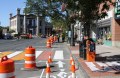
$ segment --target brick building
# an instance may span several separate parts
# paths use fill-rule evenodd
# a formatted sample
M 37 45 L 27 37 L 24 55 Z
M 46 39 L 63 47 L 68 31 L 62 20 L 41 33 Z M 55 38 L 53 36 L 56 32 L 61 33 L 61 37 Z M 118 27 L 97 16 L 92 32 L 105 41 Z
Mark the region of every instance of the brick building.
M 103 19 L 99 20 L 97 24 L 97 35 L 98 33 L 100 37 L 104 39 L 104 44 L 109 45 L 107 46 L 111 46 L 120 47 L 120 14 L 118 14 L 115 12 L 117 7 L 117 10 L 119 5 L 120 7 L 120 1 L 118 0 L 115 1 L 117 2 L 114 1 L 116 0 L 112 0 L 112 1 L 116 3 L 116 5 L 117 6 L 110 5 L 110 10 L 108 12 L 108 16 L 107 16 Z

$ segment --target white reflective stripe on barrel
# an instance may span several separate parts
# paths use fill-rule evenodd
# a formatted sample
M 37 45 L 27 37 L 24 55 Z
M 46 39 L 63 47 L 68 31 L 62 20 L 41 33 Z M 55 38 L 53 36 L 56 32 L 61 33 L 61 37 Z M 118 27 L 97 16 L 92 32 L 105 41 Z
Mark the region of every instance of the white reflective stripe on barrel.
M 35 61 L 24 61 L 26 62 L 24 63 L 31 64 L 35 63 Z
M 0 78 L 10 78 L 14 76 L 14 72 L 10 72 L 12 73 L 0 73 Z
M 30 56 L 35 56 L 35 54 L 25 54 L 25 56 L 32 57 Z

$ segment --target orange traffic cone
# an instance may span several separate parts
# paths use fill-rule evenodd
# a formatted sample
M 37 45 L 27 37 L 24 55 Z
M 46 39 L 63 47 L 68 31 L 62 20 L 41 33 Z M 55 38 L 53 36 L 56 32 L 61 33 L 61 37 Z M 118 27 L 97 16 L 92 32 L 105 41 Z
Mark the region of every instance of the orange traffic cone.
M 48 63 L 52 63 L 51 55 L 50 56 L 49 54 Z
M 72 65 L 71 65 L 70 69 L 72 73 L 71 78 L 76 78 L 75 72 L 76 70 L 74 61 L 72 61 Z
M 50 78 L 50 73 L 51 71 L 50 66 L 48 62 L 46 62 L 47 67 L 46 68 L 46 78 Z
M 71 65 L 73 60 L 74 61 L 73 57 L 72 56 L 71 54 L 70 59 L 70 63 Z

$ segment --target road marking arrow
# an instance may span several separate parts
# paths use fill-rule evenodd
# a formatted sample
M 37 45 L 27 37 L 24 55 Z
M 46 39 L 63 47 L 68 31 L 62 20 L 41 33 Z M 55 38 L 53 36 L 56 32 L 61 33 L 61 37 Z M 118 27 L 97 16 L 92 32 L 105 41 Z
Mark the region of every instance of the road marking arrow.
M 60 61 L 59 61 L 55 64 L 58 64 L 59 68 L 63 68 L 63 64 L 66 64 L 64 62 Z
M 56 76 L 50 76 L 50 78 L 56 78 Z
M 66 78 L 67 77 L 67 73 L 65 72 L 60 72 L 60 73 L 56 75 L 61 78 Z
M 65 71 L 65 69 L 60 69 L 60 71 Z
M 72 78 L 72 75 L 71 75 L 69 76 L 68 77 L 68 78 Z M 76 76 L 76 78 L 77 78 L 77 77 Z

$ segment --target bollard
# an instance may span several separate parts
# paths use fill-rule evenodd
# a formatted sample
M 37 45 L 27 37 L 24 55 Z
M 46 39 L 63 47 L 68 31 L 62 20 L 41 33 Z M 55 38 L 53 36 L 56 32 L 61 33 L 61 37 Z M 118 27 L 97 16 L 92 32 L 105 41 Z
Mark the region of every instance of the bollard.
M 14 61 L 12 59 L 8 59 L 8 58 L 9 57 L 5 56 L 1 58 L 0 61 L 0 78 L 15 78 L 14 72 L 15 70 Z

